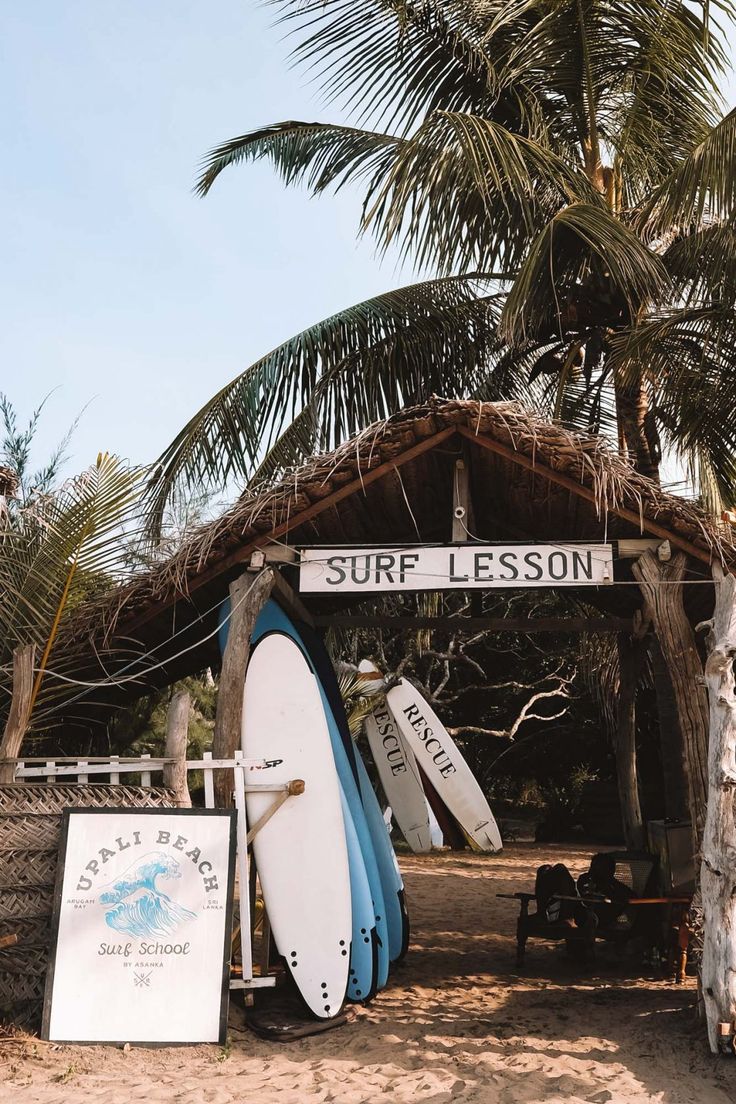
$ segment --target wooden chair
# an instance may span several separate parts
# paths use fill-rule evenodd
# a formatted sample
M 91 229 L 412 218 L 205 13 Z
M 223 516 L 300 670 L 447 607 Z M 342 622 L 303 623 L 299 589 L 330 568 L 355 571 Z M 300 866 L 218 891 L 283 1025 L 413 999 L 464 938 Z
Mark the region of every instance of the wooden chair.
M 657 858 L 645 852 L 613 851 L 594 855 L 588 871 L 575 881 L 563 865 L 539 867 L 533 893 L 497 894 L 503 898 L 517 900 L 521 906 L 517 922 L 517 966 L 523 967 L 527 940 L 531 937 L 554 941 L 564 940 L 570 953 L 588 962 L 594 958 L 595 939 L 603 939 L 623 946 L 640 935 L 646 940 L 654 938 L 656 916 L 652 911 L 633 906 L 633 902 L 650 897 L 657 889 Z M 533 902 L 536 910 L 529 912 Z
M 498 897 L 518 901 L 520 908 L 517 924 L 517 943 L 516 962 L 518 967 L 522 967 L 525 959 L 526 942 L 530 937 L 554 941 L 564 940 L 570 954 L 578 953 L 584 958 L 588 957 L 592 949 L 595 922 L 593 916 L 577 915 L 578 901 L 575 882 L 566 867 L 561 864 L 554 866 L 546 864 L 537 869 L 534 892 L 519 892 L 512 894 L 497 894 Z M 528 910 L 533 902 L 536 908 L 532 913 Z

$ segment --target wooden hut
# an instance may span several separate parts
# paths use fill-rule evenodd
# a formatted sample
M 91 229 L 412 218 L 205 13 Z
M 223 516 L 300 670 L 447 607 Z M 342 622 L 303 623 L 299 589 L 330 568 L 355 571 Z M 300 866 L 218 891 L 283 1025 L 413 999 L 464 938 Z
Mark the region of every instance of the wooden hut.
M 84 704 L 96 718 L 135 695 L 220 663 L 217 641 L 218 606 L 230 593 L 234 611 L 221 673 L 214 755 L 229 756 L 239 740 L 243 680 L 251 629 L 260 606 L 275 587 L 282 602 L 321 625 L 378 623 L 360 610 L 361 594 L 298 594 L 299 550 L 308 547 L 396 548 L 467 543 L 605 543 L 613 548 L 613 578 L 605 585 L 586 588 L 585 599 L 597 616 L 548 625 L 530 618 L 515 631 L 597 630 L 617 633 L 623 673 L 617 721 L 618 767 L 629 831 L 637 829 L 636 772 L 631 671 L 639 641 L 650 639 L 660 658 L 658 696 L 668 710 L 670 748 L 684 784 L 696 855 L 702 847 L 702 890 L 705 919 L 703 990 L 712 1047 L 717 1045 L 718 1025 L 736 1021 L 736 859 L 732 786 L 736 781 L 736 704 L 733 673 L 736 632 L 735 582 L 736 550 L 728 524 L 714 522 L 695 505 L 639 475 L 600 439 L 572 433 L 535 417 L 516 405 L 434 399 L 370 427 L 332 452 L 312 458 L 277 482 L 248 491 L 217 520 L 193 533 L 172 558 L 80 611 L 57 646 L 79 655 L 77 669 L 86 682 L 104 681 L 104 692 L 77 702 L 69 727 L 80 723 Z M 226 779 L 219 790 L 223 801 L 229 792 Z

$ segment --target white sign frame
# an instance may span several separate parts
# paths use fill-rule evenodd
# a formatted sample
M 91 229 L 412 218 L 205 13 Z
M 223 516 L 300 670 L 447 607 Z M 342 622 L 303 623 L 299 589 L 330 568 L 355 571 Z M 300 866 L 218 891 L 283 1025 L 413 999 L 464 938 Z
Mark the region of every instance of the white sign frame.
M 301 550 L 299 569 L 299 593 L 331 594 L 434 590 L 600 586 L 613 584 L 613 547 L 611 543 L 525 544 L 454 544 L 434 546 L 409 545 L 398 547 L 349 547 L 305 548 Z
M 97 1045 L 127 1043 L 143 1047 L 226 1042 L 236 853 L 236 811 L 216 809 L 131 808 L 71 809 L 63 811 L 60 851 L 53 906 L 52 941 L 43 1008 L 42 1038 L 55 1042 Z

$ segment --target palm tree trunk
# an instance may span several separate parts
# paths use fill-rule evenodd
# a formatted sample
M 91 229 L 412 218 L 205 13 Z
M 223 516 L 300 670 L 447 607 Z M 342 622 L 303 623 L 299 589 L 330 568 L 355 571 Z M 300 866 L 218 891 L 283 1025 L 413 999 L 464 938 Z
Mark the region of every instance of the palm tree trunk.
M 625 843 L 628 848 L 638 850 L 645 846 L 645 829 L 639 794 L 636 745 L 636 691 L 642 656 L 642 644 L 625 633 L 618 633 L 617 640 L 619 667 L 619 689 L 617 703 L 615 752 L 619 799 Z
M 683 740 L 672 682 L 658 639 L 655 635 L 650 638 L 650 649 L 659 724 L 661 765 L 664 794 L 664 817 L 677 822 L 687 820 L 689 815 L 688 804 L 687 782 L 684 766 L 684 751 Z
M 649 431 L 650 397 L 645 381 L 640 379 L 624 383 L 617 379 L 615 386 L 617 417 L 620 431 L 627 453 L 632 459 L 637 472 L 659 482 L 659 450 Z

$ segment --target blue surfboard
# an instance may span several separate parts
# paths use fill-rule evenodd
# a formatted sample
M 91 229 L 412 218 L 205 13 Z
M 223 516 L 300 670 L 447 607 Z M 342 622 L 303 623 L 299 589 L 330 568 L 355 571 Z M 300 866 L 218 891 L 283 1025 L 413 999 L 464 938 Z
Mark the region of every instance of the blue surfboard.
M 391 963 L 400 961 L 406 953 L 409 938 L 408 915 L 405 906 L 402 881 L 389 833 L 359 749 L 356 744 L 355 753 L 361 797 L 373 843 L 386 904 L 389 935 L 389 955 Z
M 336 761 L 341 790 L 350 872 L 353 924 L 348 998 L 365 1002 L 373 997 L 378 987 L 385 985 L 388 973 L 388 934 L 382 897 L 380 876 L 355 781 L 348 767 L 353 794 L 347 793 L 343 780 L 345 772 Z M 289 618 L 274 601 L 268 600 L 256 622 L 252 638 L 253 646 L 268 632 L 284 632 L 300 646 L 318 681 L 334 754 L 337 726 L 320 680 L 303 642 Z M 230 607 L 229 598 L 220 609 L 219 643 L 222 651 L 227 641 Z M 358 824 L 352 811 L 358 809 Z
M 298 620 L 296 627 L 303 641 L 318 677 L 323 686 L 338 727 L 356 783 L 359 785 L 354 744 L 351 735 L 343 698 L 331 658 L 322 638 L 314 628 Z

